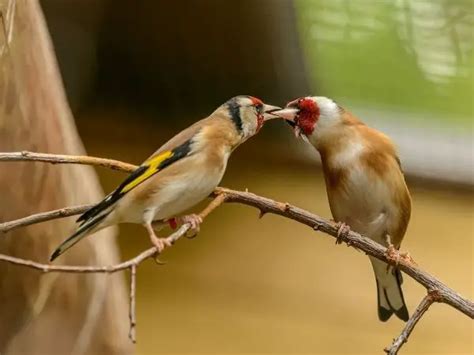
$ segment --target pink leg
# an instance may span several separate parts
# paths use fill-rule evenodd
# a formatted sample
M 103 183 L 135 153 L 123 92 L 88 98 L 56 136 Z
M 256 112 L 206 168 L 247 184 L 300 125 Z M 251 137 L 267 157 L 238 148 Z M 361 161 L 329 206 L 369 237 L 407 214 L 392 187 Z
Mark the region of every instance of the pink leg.
M 343 241 L 343 237 L 350 232 L 350 226 L 343 222 L 338 222 L 336 226 L 338 227 L 338 229 L 336 239 L 336 244 L 341 244 Z
M 391 239 L 390 235 L 387 234 L 386 237 L 387 249 L 386 254 L 388 258 L 394 261 L 396 266 L 399 264 L 400 256 L 397 249 L 394 246 L 391 241 Z M 387 269 L 391 268 L 390 267 L 388 264 Z
M 193 231 L 193 235 L 190 237 L 194 237 L 199 233 L 200 229 L 200 225 L 203 221 L 203 220 L 199 215 L 195 214 L 190 214 L 192 215 L 187 215 L 180 218 L 180 221 L 184 224 L 189 223 L 191 227 L 190 229 Z
M 165 249 L 165 247 L 169 247 L 172 245 L 171 241 L 166 239 L 160 238 L 157 237 L 154 231 L 151 223 L 145 223 L 144 226 L 149 234 L 150 241 L 151 241 L 153 245 L 157 248 L 159 254 L 160 253 Z

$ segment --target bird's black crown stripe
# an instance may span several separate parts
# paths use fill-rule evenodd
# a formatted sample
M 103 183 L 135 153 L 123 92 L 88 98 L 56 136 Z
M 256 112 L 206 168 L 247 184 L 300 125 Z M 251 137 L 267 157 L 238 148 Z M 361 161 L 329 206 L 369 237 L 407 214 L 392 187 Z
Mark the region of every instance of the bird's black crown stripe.
M 124 187 L 143 174 L 150 167 L 147 165 L 141 165 L 126 178 L 115 191 L 110 194 L 103 200 L 80 216 L 77 222 L 84 222 L 97 215 L 112 205 L 127 193 L 122 191 Z M 162 161 L 158 167 L 157 172 L 162 170 L 177 161 L 187 156 L 191 152 L 192 144 L 192 138 L 179 146 L 173 149 L 171 157 Z
M 239 133 L 243 131 L 243 126 L 241 117 L 240 112 L 240 105 L 238 102 L 238 97 L 237 97 L 230 99 L 227 103 L 228 110 L 232 120 L 236 128 Z

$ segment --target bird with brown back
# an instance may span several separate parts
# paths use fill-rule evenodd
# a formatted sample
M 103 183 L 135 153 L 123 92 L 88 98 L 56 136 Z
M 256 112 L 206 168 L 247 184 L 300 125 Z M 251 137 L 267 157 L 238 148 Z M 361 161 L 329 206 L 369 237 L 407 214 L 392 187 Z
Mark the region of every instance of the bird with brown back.
M 284 109 L 272 112 L 293 125 L 296 136 L 301 137 L 315 147 L 321 157 L 330 208 L 335 221 L 346 224 L 355 231 L 387 247 L 399 249 L 410 219 L 411 209 L 411 200 L 394 144 L 386 135 L 366 125 L 347 110 L 326 97 L 303 97 L 290 102 Z M 370 257 L 376 279 L 378 298 L 378 316 L 381 321 L 386 321 L 394 314 L 406 322 L 409 317 L 401 287 L 402 279 L 400 271 L 373 257 Z

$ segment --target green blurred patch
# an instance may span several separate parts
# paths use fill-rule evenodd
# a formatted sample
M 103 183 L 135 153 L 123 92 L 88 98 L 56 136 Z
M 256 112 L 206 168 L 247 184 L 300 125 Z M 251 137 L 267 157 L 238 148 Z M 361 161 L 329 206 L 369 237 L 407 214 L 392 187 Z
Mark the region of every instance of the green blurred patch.
M 471 1 L 430 2 L 422 0 L 405 2 L 379 1 L 355 1 L 295 0 L 295 4 L 302 44 L 306 55 L 307 67 L 310 72 L 314 94 L 352 100 L 371 106 L 376 105 L 393 106 L 400 109 L 434 114 L 434 118 L 445 122 L 449 121 L 467 127 L 472 123 L 474 88 L 473 66 L 474 60 L 472 50 L 473 36 L 472 25 L 473 7 Z

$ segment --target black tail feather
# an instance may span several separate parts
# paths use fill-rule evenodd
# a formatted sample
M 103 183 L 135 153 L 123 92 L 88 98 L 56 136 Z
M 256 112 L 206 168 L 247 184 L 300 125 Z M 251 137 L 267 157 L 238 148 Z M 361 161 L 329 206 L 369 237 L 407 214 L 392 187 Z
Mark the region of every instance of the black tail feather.
M 387 293 L 386 289 L 381 288 L 377 279 L 377 289 L 378 311 L 378 316 L 380 321 L 385 322 L 389 320 L 393 313 L 400 319 L 406 322 L 409 320 L 409 313 L 406 305 L 401 287 L 403 281 L 401 273 L 398 269 L 395 269 L 393 273 L 397 282 L 398 289 L 401 300 L 403 305 L 400 309 L 395 309 L 390 302 L 390 298 Z M 384 300 L 387 305 L 388 303 L 389 309 L 385 308 L 381 303 L 382 298 Z
M 50 258 L 50 262 L 54 260 L 86 236 L 89 235 L 92 230 L 96 228 L 99 224 L 111 212 L 109 212 L 98 216 L 97 216 L 90 220 L 84 222 L 71 236 L 61 243 L 59 247 L 54 251 Z

